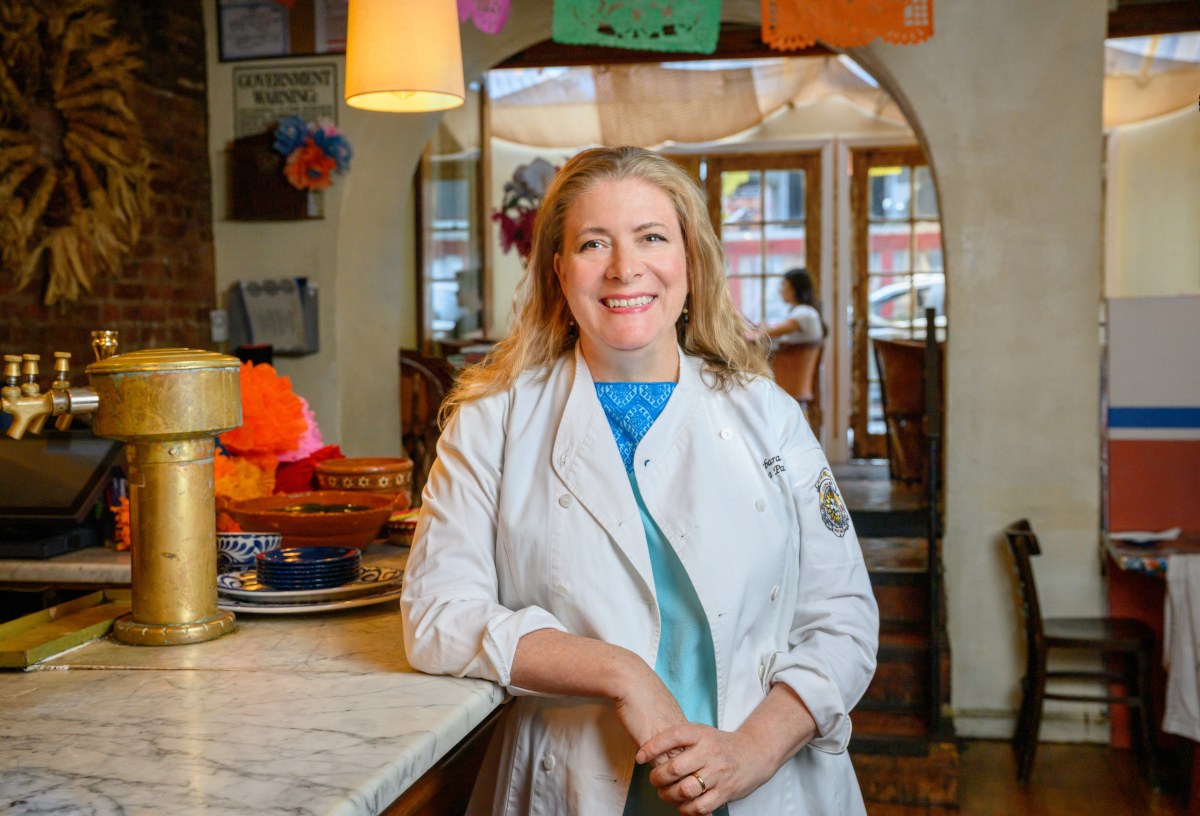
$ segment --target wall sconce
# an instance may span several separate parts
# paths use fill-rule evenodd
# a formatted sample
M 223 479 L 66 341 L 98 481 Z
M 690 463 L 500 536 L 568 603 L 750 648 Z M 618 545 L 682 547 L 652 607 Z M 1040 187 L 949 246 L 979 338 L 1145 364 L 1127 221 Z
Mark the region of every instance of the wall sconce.
M 345 91 L 347 105 L 363 109 L 390 112 L 413 112 L 446 110 L 463 104 L 465 93 L 456 0 L 353 0 L 349 5 Z

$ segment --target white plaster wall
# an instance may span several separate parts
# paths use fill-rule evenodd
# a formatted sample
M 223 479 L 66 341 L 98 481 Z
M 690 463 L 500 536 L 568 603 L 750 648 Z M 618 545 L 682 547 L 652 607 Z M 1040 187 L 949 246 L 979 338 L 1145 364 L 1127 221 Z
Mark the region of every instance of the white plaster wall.
M 435 114 L 388 115 L 361 111 L 340 103 L 338 119 L 354 150 L 351 171 L 325 192 L 324 219 L 298 222 L 235 222 L 227 220 L 227 147 L 234 137 L 232 68 L 257 62 L 219 63 L 215 0 L 203 0 L 208 57 L 208 112 L 217 293 L 221 299 L 234 281 L 306 275 L 320 287 L 320 353 L 300 358 L 276 358 L 276 369 L 292 379 L 294 390 L 310 402 L 327 443 L 339 444 L 347 455 L 397 455 L 401 452 L 398 399 L 398 348 L 416 345 L 412 178 L 419 156 L 437 121 Z M 292 60 L 273 60 L 263 64 L 337 62 L 340 97 L 344 73 L 344 56 L 324 55 Z
M 1107 297 L 1156 297 L 1200 293 L 1200 183 L 1200 117 L 1191 105 L 1179 111 L 1136 124 L 1114 128 L 1109 134 L 1107 268 L 1105 281 Z
M 940 0 L 935 6 L 935 36 L 914 47 L 874 44 L 853 54 L 897 96 L 931 157 L 939 189 L 948 272 L 949 313 L 945 559 L 953 662 L 953 702 L 961 735 L 1009 736 L 1023 661 L 1016 636 L 1011 568 L 1000 533 L 1011 522 L 1027 516 L 1041 538 L 1044 554 L 1035 565 L 1044 613 L 1050 616 L 1103 614 L 1103 589 L 1098 568 L 1098 306 L 1100 298 L 1103 45 L 1107 6 L 1105 0 L 1008 0 Z M 1047 721 L 1042 737 L 1105 738 L 1108 726 L 1088 711 Z

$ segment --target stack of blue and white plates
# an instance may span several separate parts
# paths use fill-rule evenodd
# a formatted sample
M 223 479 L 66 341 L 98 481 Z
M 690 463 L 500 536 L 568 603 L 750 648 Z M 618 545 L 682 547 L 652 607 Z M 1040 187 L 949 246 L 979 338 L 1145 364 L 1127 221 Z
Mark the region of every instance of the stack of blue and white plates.
M 257 581 L 277 590 L 309 590 L 340 586 L 356 579 L 360 571 L 360 551 L 354 548 L 325 546 L 308 547 L 277 550 L 261 553 L 257 557 Z

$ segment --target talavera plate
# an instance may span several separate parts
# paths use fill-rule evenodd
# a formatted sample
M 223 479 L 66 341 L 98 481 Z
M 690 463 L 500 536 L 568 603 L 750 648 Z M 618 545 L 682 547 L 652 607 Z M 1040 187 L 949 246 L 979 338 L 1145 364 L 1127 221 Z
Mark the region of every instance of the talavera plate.
M 263 604 L 253 603 L 246 603 L 224 598 L 219 598 L 218 605 L 220 609 L 243 613 L 275 615 L 300 614 L 347 609 L 381 603 L 398 599 L 402 593 L 400 586 L 386 591 L 359 597 L 315 603 Z
M 255 570 L 223 574 L 217 577 L 217 588 L 220 595 L 232 597 L 249 603 L 279 605 L 290 604 L 306 604 L 347 599 L 383 592 L 386 586 L 400 581 L 404 575 L 402 570 L 377 567 L 364 567 L 355 581 L 335 587 L 306 590 L 277 590 L 258 582 Z

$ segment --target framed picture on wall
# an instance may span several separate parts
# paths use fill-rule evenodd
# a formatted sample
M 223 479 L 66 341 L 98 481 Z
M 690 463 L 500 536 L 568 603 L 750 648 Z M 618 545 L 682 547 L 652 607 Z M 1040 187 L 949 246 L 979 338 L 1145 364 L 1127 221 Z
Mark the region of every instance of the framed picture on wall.
M 345 52 L 348 0 L 217 0 L 220 61 L 279 58 Z

